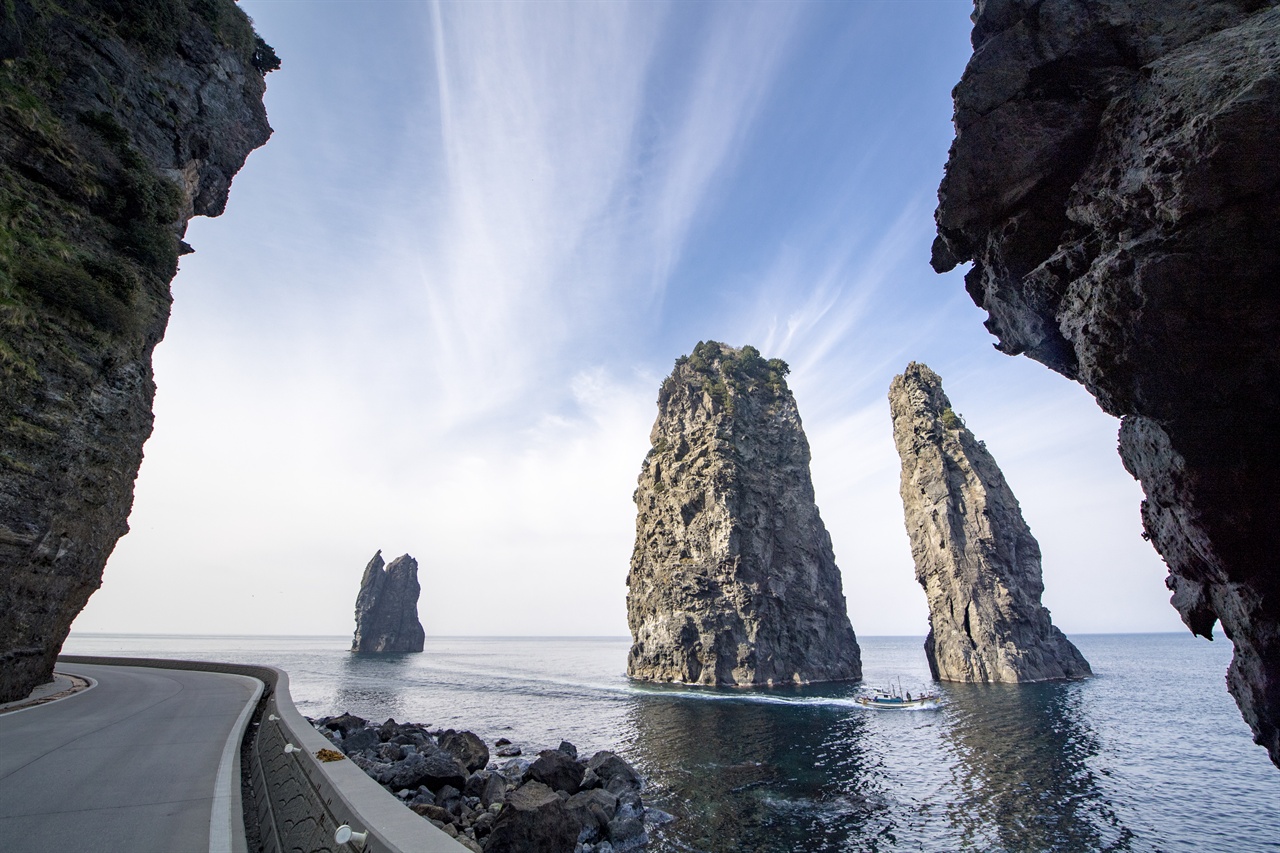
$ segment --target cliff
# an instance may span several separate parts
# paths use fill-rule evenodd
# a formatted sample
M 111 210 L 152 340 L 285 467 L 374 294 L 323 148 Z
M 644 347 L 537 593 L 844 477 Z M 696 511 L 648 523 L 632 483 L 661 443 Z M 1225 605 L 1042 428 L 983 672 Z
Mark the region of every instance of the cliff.
M 1051 622 L 1049 611 L 1041 605 L 1043 589 L 1040 549 L 1021 513 L 1018 502 L 991 454 L 954 412 L 938 376 L 925 365 L 912 362 L 891 384 L 889 397 L 895 443 L 902 462 L 900 492 L 918 580 L 925 590 L 930 610 L 930 631 L 924 646 L 934 679 L 964 682 L 1024 682 L 1086 677 L 1092 673 L 1086 660 Z
M 270 133 L 262 103 L 265 73 L 279 62 L 232 0 L 138 0 L 131 2 L 12 0 L 0 8 L 0 702 L 18 698 L 51 676 L 54 660 L 74 618 L 100 583 L 104 564 L 126 527 L 143 445 L 152 428 L 152 350 L 163 336 L 171 302 L 169 289 L 189 217 L 222 213 L 233 174 Z
M 784 379 L 789 367 L 778 359 L 765 361 L 753 347 L 735 349 L 708 341 L 681 359 L 660 388 L 657 417 L 634 497 L 637 506 L 636 539 L 628 580 L 628 619 L 634 642 L 628 657 L 628 676 L 642 680 L 710 685 L 765 685 L 859 679 L 861 675 L 860 652 L 850 623 L 830 540 L 815 503 L 809 468 L 810 453 L 794 399 Z
M 1122 418 L 1119 452 L 1126 467 L 1142 483 L 1144 531 L 1168 564 L 1172 602 L 1192 632 L 1209 638 L 1217 621 L 1235 646 L 1227 684 L 1258 741 L 1280 765 L 1280 506 L 1280 452 L 1274 439 L 1280 404 L 1280 166 L 1274 135 L 1280 124 L 1280 11 L 1275 0 L 1096 0 L 1050 3 L 990 0 L 976 4 L 973 56 L 954 94 L 956 136 L 940 191 L 933 264 L 940 272 L 972 259 L 965 284 L 1005 353 L 1027 355 L 1086 386 L 1106 411 Z
M 351 649 L 356 652 L 386 653 L 407 652 L 422 652 L 424 645 L 425 632 L 418 618 L 417 604 L 421 590 L 417 576 L 418 563 L 406 553 L 385 566 L 379 550 L 365 568 L 355 607 L 356 628 Z

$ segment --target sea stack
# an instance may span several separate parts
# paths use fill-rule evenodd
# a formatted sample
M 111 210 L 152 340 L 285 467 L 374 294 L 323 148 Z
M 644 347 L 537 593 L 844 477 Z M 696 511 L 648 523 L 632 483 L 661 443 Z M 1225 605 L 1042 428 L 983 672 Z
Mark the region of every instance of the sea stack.
M 233 0 L 174 0 L 164 3 L 18 0 L 0 11 L 0 329 L 0 703 L 22 698 L 51 677 L 54 663 L 72 622 L 101 583 L 105 563 L 128 526 L 135 480 L 153 423 L 152 352 L 165 333 L 178 257 L 192 248 L 181 241 L 190 217 L 222 214 L 232 180 L 251 152 L 271 134 L 263 104 L 264 75 L 280 63 Z
M 930 631 L 924 647 L 934 679 L 963 682 L 1025 682 L 1078 678 L 1092 675 L 1084 657 L 1051 622 L 1049 611 L 1040 604 L 1043 589 L 1040 547 L 1020 513 L 1020 506 L 991 454 L 954 412 L 937 375 L 925 365 L 913 362 L 891 382 L 889 397 L 895 441 L 901 460 L 901 496 L 918 580 L 925 590 L 930 610 Z
M 1192 632 L 1210 638 L 1218 620 L 1235 648 L 1226 683 L 1257 740 L 1280 766 L 1280 443 L 1280 288 L 1280 158 L 1275 155 L 1280 113 L 1280 5 L 1274 0 L 1205 3 L 1200 0 L 1076 0 L 1070 3 L 982 2 L 973 12 L 973 57 L 954 91 L 956 135 L 940 189 L 933 266 L 941 272 L 972 260 L 964 283 L 1003 353 L 1025 355 L 1084 385 L 1104 410 L 1121 418 L 1120 459 L 1146 492 L 1141 511 L 1146 534 L 1168 565 L 1172 603 Z
M 385 566 L 379 550 L 368 564 L 364 572 L 355 607 L 356 628 L 351 651 L 357 652 L 382 653 L 419 652 L 423 651 L 425 634 L 418 617 L 417 604 L 420 593 L 420 585 L 417 577 L 418 565 L 415 559 L 406 553 Z
M 816 506 L 809 468 L 810 452 L 793 396 L 786 384 L 787 365 L 779 359 L 765 360 L 753 346 L 736 349 L 710 340 L 699 343 L 690 356 L 680 358 L 659 391 L 658 413 L 634 497 L 638 510 L 635 543 L 628 580 L 628 620 L 634 642 L 628 657 L 628 676 L 639 680 L 707 685 L 771 685 L 860 679 L 860 651 L 850 623 L 829 536 Z

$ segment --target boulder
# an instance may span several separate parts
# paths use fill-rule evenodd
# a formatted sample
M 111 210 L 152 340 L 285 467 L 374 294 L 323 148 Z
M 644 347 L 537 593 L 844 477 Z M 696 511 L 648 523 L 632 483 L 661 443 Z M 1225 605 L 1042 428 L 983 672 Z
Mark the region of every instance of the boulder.
M 472 732 L 447 730 L 439 737 L 439 746 L 459 760 L 467 770 L 473 772 L 486 766 L 489 760 L 489 750 L 482 740 Z
M 513 787 L 512 783 L 501 774 L 496 772 L 489 775 L 479 796 L 482 804 L 487 808 L 493 804 L 504 802 L 507 791 Z
M 618 797 L 604 790 L 581 791 L 569 797 L 565 804 L 566 809 L 581 825 L 579 840 L 585 842 L 591 842 L 607 837 L 609 824 L 618 810 Z
M 434 803 L 425 803 L 423 804 L 413 804 L 409 806 L 411 810 L 423 817 L 441 824 L 445 824 L 452 823 L 455 819 L 454 815 Z
M 483 838 L 489 834 L 496 819 L 495 815 L 487 811 L 478 815 L 473 822 L 473 831 L 477 838 Z
M 393 765 L 372 759 L 363 753 L 355 753 L 348 756 L 350 761 L 381 784 L 387 784 L 385 780 L 391 774 Z
M 467 779 L 463 791 L 465 796 L 479 798 L 488 782 L 490 778 L 495 775 L 494 771 L 483 769 L 471 773 Z
M 642 779 L 631 765 L 611 751 L 599 751 L 588 762 L 587 769 L 596 775 L 605 789 L 614 794 L 620 796 L 629 792 L 639 792 L 642 787 Z
M 421 784 L 425 784 L 430 790 L 437 792 L 445 786 L 450 786 L 460 791 L 465 785 L 468 774 L 465 768 L 451 755 L 442 751 L 429 752 L 423 757 L 425 761 L 425 773 Z
M 607 828 L 608 840 L 616 852 L 630 850 L 643 846 L 648 840 L 644 819 L 644 810 L 637 795 L 621 798 L 617 809 Z
M 582 765 L 565 753 L 558 750 L 545 750 L 540 753 L 539 758 L 530 765 L 523 775 L 525 781 L 531 780 L 545 784 L 556 790 L 572 794 L 577 792 L 585 771 Z
M 393 765 L 378 781 L 395 789 L 425 786 L 433 792 L 438 792 L 447 785 L 459 790 L 466 785 L 467 772 L 450 754 L 440 751 L 424 754 L 416 753 Z
M 316 724 L 317 726 L 341 732 L 344 737 L 348 735 L 354 730 L 363 728 L 367 726 L 367 720 L 351 714 L 345 711 L 342 715 L 321 718 Z
M 456 816 L 461 815 L 464 803 L 461 791 L 451 785 L 444 785 L 435 794 L 435 798 L 436 804 L 450 813 Z
M 541 782 L 530 781 L 510 793 L 504 806 L 494 823 L 485 847 L 487 853 L 573 853 L 579 833 L 579 825 L 555 791 Z
M 379 747 L 380 741 L 377 730 L 369 728 L 352 729 L 340 742 L 341 750 L 349 756 L 362 751 Z

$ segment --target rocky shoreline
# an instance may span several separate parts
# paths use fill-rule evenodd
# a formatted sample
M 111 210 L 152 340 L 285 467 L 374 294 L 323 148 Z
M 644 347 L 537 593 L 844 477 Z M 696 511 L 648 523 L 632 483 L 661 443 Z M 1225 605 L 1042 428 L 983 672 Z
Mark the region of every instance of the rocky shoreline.
M 588 759 L 579 758 L 576 746 L 566 741 L 531 758 L 523 757 L 521 748 L 500 737 L 494 744 L 494 762 L 486 742 L 473 733 L 389 720 L 379 725 L 349 713 L 308 721 L 338 749 L 328 760 L 349 759 L 416 813 L 477 853 L 612 853 L 642 849 L 648 842 L 648 827 L 672 821 L 672 816 L 642 804 L 643 779 L 629 763 L 610 751 L 598 751 Z

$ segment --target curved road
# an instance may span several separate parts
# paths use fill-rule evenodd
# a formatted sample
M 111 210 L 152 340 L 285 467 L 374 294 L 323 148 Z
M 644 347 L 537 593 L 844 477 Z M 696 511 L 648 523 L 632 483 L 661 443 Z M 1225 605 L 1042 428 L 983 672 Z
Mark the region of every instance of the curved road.
M 246 676 L 212 672 L 59 663 L 58 671 L 89 677 L 98 683 L 89 689 L 52 703 L 0 714 L 0 849 L 12 853 L 67 853 L 71 851 L 101 851 L 105 853 L 231 853 L 245 848 L 238 794 L 240 778 L 234 771 L 239 721 L 249 713 L 262 683 Z

